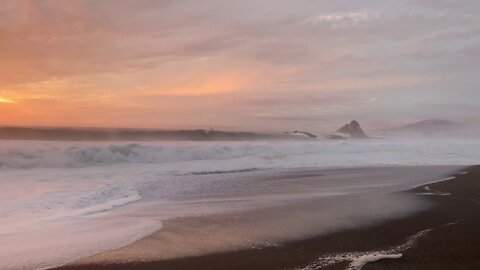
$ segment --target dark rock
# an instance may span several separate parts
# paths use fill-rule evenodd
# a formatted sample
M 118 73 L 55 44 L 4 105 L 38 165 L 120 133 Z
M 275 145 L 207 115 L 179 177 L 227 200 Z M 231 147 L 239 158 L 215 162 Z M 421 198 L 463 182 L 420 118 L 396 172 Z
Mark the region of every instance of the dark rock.
M 355 119 L 348 124 L 345 125 L 336 131 L 339 133 L 346 134 L 350 136 L 350 138 L 368 138 L 368 137 L 363 130 L 360 125 Z
M 285 132 L 285 134 L 301 134 L 305 135 L 309 138 L 313 138 L 311 139 L 317 138 L 317 136 L 311 133 L 307 132 L 299 131 L 296 130 L 292 132 Z

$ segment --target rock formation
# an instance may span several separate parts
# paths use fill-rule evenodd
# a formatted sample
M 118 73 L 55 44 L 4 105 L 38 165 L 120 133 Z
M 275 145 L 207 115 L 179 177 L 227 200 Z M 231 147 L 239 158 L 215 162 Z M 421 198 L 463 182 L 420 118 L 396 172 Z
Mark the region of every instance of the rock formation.
M 311 133 L 307 132 L 299 131 L 296 130 L 292 132 L 286 132 L 284 133 L 288 135 L 289 134 L 297 135 L 295 134 L 302 134 L 308 137 L 309 138 L 313 138 L 311 139 L 317 138 L 317 136 Z
M 336 131 L 339 133 L 348 135 L 351 138 L 368 138 L 368 137 L 363 130 L 360 125 L 356 120 L 354 120 L 349 123 L 345 125 Z

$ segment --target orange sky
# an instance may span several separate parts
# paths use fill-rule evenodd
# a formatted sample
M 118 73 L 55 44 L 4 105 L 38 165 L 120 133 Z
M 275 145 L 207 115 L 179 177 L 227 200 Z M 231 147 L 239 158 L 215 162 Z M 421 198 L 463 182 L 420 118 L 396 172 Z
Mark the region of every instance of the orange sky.
M 431 118 L 469 119 L 468 115 L 478 112 L 474 97 L 479 97 L 475 87 L 478 76 L 471 72 L 477 66 L 475 45 L 479 40 L 476 18 L 467 14 L 480 6 L 472 2 L 469 10 L 454 6 L 445 7 L 440 4 L 372 1 L 354 4 L 345 2 L 305 1 L 251 1 L 233 2 L 209 0 L 201 4 L 196 1 L 96 1 L 88 0 L 66 1 L 4 0 L 0 5 L 0 125 L 95 126 L 138 127 L 217 127 L 231 129 L 274 130 L 299 129 L 313 125 L 317 128 L 332 127 L 354 118 L 365 119 L 373 125 L 386 126 L 402 122 Z M 446 114 L 446 107 L 455 113 Z

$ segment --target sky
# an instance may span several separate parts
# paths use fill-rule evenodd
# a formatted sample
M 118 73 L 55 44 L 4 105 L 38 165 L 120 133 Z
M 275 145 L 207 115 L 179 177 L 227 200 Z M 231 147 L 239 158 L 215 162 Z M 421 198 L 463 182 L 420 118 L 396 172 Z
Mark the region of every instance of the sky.
M 71 126 L 160 128 L 215 128 L 219 129 L 281 131 L 297 129 L 316 131 L 336 128 L 353 119 L 369 127 L 381 128 L 397 126 L 425 119 L 443 119 L 478 123 L 480 112 L 480 75 L 480 2 L 476 0 L 334 0 L 264 0 L 260 1 L 204 0 L 146 0 L 128 1 L 124 0 L 84 1 L 1 0 L 0 5 L 0 125 Z

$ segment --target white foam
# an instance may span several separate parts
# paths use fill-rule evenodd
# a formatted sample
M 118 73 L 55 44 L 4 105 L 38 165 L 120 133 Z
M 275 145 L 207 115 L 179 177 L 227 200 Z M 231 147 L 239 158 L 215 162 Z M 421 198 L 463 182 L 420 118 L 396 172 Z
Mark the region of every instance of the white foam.
M 404 255 L 400 254 L 369 254 L 358 257 L 356 260 L 355 259 L 352 263 L 349 268 L 349 269 L 353 270 L 357 270 L 363 268 L 363 266 L 367 264 L 368 263 L 376 262 L 380 260 L 387 259 L 398 259 L 402 257 Z
M 437 180 L 433 180 L 422 184 L 414 187 L 415 188 L 425 185 L 427 185 L 437 183 L 444 182 L 452 180 L 456 178 L 455 176 L 450 176 L 452 177 L 448 177 Z
M 379 251 L 357 252 L 330 254 L 321 257 L 316 261 L 305 267 L 298 269 L 303 270 L 316 270 L 331 265 L 343 262 L 349 262 L 347 270 L 361 270 L 366 264 L 385 259 L 398 259 L 403 257 L 402 251 L 403 252 L 414 247 L 420 239 L 436 228 L 430 228 L 421 231 L 407 238 L 405 242 L 399 245 L 390 248 L 386 250 Z M 457 224 L 462 220 L 458 220 L 439 226 L 441 227 L 452 226 Z
M 364 166 L 444 164 L 469 164 L 477 162 L 477 155 L 480 144 L 476 142 L 415 142 L 368 140 L 339 142 L 325 141 L 297 142 L 190 142 L 112 143 L 0 141 L 0 241 L 0 269 L 14 269 L 12 265 L 43 265 L 47 263 L 55 264 L 123 245 L 148 234 L 161 226 L 158 213 L 134 212 L 122 211 L 123 207 L 132 203 L 141 204 L 136 210 L 143 209 L 144 203 L 166 208 L 160 214 L 162 220 L 185 215 L 235 211 L 275 205 L 303 198 L 344 196 L 350 194 L 374 192 L 391 192 L 419 184 L 433 176 L 429 169 L 412 175 L 380 172 L 372 174 L 356 171 L 346 176 L 336 177 L 333 173 L 321 181 L 312 181 L 312 177 L 284 179 L 280 181 L 269 181 L 269 175 L 285 169 L 308 167 L 318 168 Z M 105 220 L 124 220 L 105 227 Z M 29 239 L 35 239 L 36 248 L 28 249 Z M 18 254 L 28 254 L 29 259 L 22 264 L 23 257 Z M 69 233 L 78 237 L 73 239 L 68 238 Z M 60 247 L 62 252 L 53 252 Z
M 56 221 L 51 221 L 46 224 L 36 224 L 28 229 L 24 230 L 20 233 L 0 234 L 0 269 L 16 270 L 19 269 L 44 269 L 97 254 L 98 253 L 125 246 L 161 228 L 161 224 L 158 220 L 143 218 L 115 217 L 111 216 L 107 218 L 100 218 L 92 219 L 86 218 Z
M 428 191 L 427 192 L 419 193 L 415 193 L 419 195 L 423 195 L 440 196 L 447 196 L 451 195 L 451 193 L 438 191 L 437 190 L 433 190 L 428 186 L 424 186 L 424 190 Z
M 350 262 L 345 270 L 359 270 L 363 268 L 366 264 L 386 259 L 398 259 L 404 256 L 400 253 L 396 254 L 389 254 L 381 252 L 374 252 L 372 253 L 346 253 L 342 254 L 332 255 L 325 256 L 320 258 L 319 261 L 303 268 L 300 270 L 315 270 L 319 269 L 335 264 L 342 262 Z
M 360 252 L 356 252 L 333 254 L 326 255 L 321 257 L 313 263 L 301 269 L 302 270 L 313 270 L 320 269 L 327 266 L 343 262 L 349 262 L 347 270 L 359 270 L 363 268 L 367 263 L 375 262 L 384 259 L 397 259 L 403 256 L 402 252 L 415 246 L 416 243 L 419 239 L 432 230 L 433 229 L 428 229 L 419 232 L 412 236 L 408 237 L 406 241 L 402 244 L 393 247 L 387 250 L 379 251 Z
M 428 140 L 372 140 L 359 141 L 327 141 L 321 140 L 306 142 L 273 141 L 263 142 L 144 142 L 140 143 L 84 142 L 32 142 L 0 141 L 0 168 L 24 169 L 33 168 L 70 168 L 100 166 L 123 163 L 146 164 L 150 163 L 167 165 L 165 171 L 177 170 L 181 172 L 203 171 L 201 172 L 220 170 L 218 165 L 222 165 L 222 170 L 237 170 L 257 168 L 287 168 L 319 166 L 339 166 L 344 167 L 386 165 L 462 165 L 475 164 L 477 160 L 477 154 L 480 149 L 480 141 Z M 194 164 L 193 168 L 178 165 L 186 162 Z

